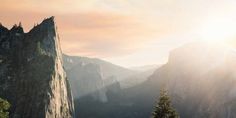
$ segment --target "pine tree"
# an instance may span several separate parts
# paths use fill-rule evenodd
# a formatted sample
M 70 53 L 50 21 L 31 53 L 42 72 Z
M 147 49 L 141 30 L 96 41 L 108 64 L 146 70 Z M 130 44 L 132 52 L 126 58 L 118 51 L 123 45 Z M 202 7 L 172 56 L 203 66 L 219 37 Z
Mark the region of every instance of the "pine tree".
M 179 118 L 178 114 L 177 113 L 173 107 L 171 105 L 171 101 L 169 96 L 168 95 L 166 90 L 161 90 L 160 93 L 159 101 L 157 105 L 158 106 L 155 106 L 154 112 L 152 114 L 152 118 Z
M 10 105 L 7 101 L 0 98 L 0 118 L 9 118 L 9 112 L 6 111 L 10 108 Z

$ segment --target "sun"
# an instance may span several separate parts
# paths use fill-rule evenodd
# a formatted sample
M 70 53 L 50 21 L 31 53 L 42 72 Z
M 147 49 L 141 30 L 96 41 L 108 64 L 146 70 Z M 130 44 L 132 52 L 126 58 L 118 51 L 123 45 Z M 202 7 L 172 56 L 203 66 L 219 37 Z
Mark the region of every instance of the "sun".
M 225 43 L 227 42 L 236 36 L 236 25 L 235 20 L 234 22 L 232 18 L 223 17 L 219 17 L 217 18 L 213 18 L 205 23 L 203 25 L 200 31 L 200 37 L 204 40 L 210 42 L 216 42 Z

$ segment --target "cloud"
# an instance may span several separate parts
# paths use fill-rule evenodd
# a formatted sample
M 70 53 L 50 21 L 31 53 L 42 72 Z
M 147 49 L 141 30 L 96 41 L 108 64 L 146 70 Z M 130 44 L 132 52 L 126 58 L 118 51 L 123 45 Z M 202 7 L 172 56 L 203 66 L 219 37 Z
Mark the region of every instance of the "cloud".
M 89 13 L 81 13 L 70 15 L 65 16 L 58 20 L 60 26 L 63 26 L 63 30 L 65 30 L 62 35 L 62 45 L 65 52 L 71 54 L 77 54 L 81 52 L 80 48 L 86 49 L 87 55 L 85 56 L 91 56 L 91 54 L 97 54 L 95 56 L 103 57 L 106 56 L 118 56 L 126 54 L 131 52 L 139 48 L 142 43 L 146 42 L 152 34 L 156 33 L 154 29 L 143 24 L 139 21 L 133 17 L 129 16 L 119 15 L 121 14 L 107 13 L 91 12 Z M 71 50 L 69 42 L 73 42 L 79 44 L 78 47 L 74 46 Z M 85 53 L 84 51 L 80 53 Z
M 126 55 L 138 50 L 144 43 L 152 38 L 151 36 L 156 33 L 155 29 L 144 24 L 144 23 L 134 16 L 129 16 L 117 13 L 107 12 L 100 12 L 94 11 L 92 12 L 82 12 L 66 14 L 54 14 L 56 21 L 61 42 L 63 52 L 72 55 L 88 56 L 97 57 L 106 57 Z M 34 12 L 28 11 L 23 12 L 21 11 L 11 11 L 1 10 L 0 21 L 10 29 L 12 25 L 21 21 L 24 27 L 26 32 L 32 28 L 34 24 L 41 22 L 43 18 L 48 17 L 52 15 L 51 13 Z

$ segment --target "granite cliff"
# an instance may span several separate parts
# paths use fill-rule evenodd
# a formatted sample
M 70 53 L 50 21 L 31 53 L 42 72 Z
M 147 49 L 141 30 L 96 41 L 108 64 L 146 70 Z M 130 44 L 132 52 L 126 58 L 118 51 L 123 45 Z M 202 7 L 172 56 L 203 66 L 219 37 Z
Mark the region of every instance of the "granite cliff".
M 0 97 L 7 99 L 11 103 L 10 116 L 12 118 L 69 118 L 73 117 L 74 112 L 73 103 L 73 99 L 71 93 L 70 86 L 63 68 L 62 64 L 62 60 L 59 37 L 57 33 L 57 29 L 54 20 L 54 16 L 44 20 L 43 22 L 36 26 L 27 33 L 25 33 L 21 25 L 15 25 L 9 30 L 0 24 Z

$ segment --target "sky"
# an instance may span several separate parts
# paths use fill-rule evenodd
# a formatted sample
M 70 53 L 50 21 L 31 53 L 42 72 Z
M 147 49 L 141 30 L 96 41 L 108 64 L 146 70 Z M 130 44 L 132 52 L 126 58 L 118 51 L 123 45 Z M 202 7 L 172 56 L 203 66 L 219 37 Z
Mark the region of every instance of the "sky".
M 15 24 L 21 22 L 26 32 L 28 32 L 36 23 L 40 23 L 43 19 L 51 16 L 55 16 L 56 23 L 60 37 L 62 50 L 66 54 L 71 55 L 84 56 L 103 59 L 122 66 L 127 67 L 165 63 L 168 58 L 169 51 L 191 41 L 202 40 L 212 41 L 212 42 L 224 40 L 226 39 L 230 41 L 234 39 L 236 32 L 236 0 L 21 0 L 20 2 L 17 0 L 1 0 L 0 9 L 0 22 L 4 25 L 10 28 Z

